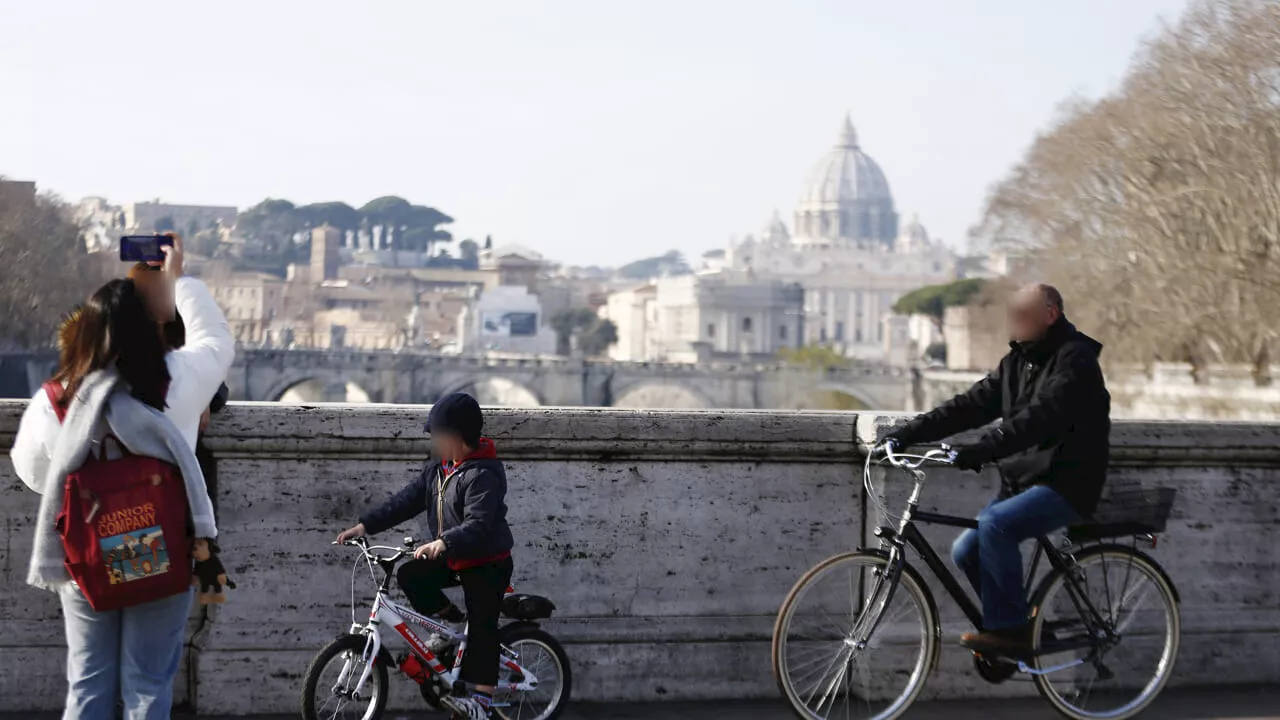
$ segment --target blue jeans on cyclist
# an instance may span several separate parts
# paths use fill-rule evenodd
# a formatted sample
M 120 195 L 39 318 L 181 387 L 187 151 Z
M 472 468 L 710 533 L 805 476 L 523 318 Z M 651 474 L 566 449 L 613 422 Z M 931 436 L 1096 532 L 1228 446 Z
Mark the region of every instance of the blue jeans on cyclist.
M 1023 541 L 1045 535 L 1067 526 L 1081 522 L 1080 516 L 1060 494 L 1046 486 L 1038 484 L 1012 497 L 994 500 L 977 515 L 978 530 L 965 530 L 953 544 L 952 557 L 958 568 L 963 571 L 981 599 L 983 614 L 983 632 L 1007 633 L 1015 644 L 1021 641 L 1029 642 L 1029 637 L 1022 637 L 1029 625 L 1029 611 L 1026 594 L 1023 559 L 1020 546 Z

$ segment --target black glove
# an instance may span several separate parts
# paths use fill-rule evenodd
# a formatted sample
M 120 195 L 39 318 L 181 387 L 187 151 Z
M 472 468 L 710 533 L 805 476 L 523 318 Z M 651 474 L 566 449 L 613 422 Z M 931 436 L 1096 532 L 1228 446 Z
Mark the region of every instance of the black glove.
M 896 453 L 904 450 L 912 444 L 914 440 L 910 435 L 906 426 L 902 426 L 884 434 L 880 439 L 880 445 L 892 444 L 893 449 Z
M 977 472 L 985 465 L 995 460 L 994 455 L 990 448 L 983 444 L 958 446 L 954 449 L 955 455 L 954 465 L 962 470 L 971 470 Z

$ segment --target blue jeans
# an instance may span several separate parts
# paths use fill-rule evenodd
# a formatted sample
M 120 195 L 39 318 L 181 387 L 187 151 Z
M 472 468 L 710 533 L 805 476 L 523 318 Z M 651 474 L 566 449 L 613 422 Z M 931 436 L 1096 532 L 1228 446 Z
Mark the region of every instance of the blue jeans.
M 119 697 L 124 699 L 125 720 L 169 720 L 172 703 L 173 682 L 178 670 L 193 595 L 190 591 L 149 603 L 113 611 L 95 612 L 74 584 L 60 590 L 68 648 L 67 673 L 69 686 L 63 720 L 114 720 Z
M 952 548 L 952 558 L 958 568 L 962 570 L 981 599 L 983 614 L 983 631 L 1022 627 L 1029 621 L 1022 554 L 1019 546 L 1021 542 L 1044 535 L 1080 521 L 1080 517 L 1061 495 L 1047 486 L 1040 485 L 1030 488 L 1011 498 L 994 500 L 977 516 L 978 530 L 967 530 L 958 537 Z

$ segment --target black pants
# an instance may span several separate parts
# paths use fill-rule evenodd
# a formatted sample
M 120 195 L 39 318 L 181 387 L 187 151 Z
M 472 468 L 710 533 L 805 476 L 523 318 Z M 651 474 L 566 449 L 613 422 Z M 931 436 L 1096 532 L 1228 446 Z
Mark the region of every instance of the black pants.
M 513 574 L 513 561 L 509 558 L 493 563 L 459 571 L 452 571 L 443 559 L 429 560 L 424 558 L 404 563 L 397 572 L 397 580 L 415 610 L 425 615 L 435 615 L 448 606 L 450 602 L 441 589 L 461 585 L 464 594 L 468 624 L 467 646 L 460 675 L 463 681 L 476 685 L 496 685 L 498 675 L 499 647 L 498 627 L 502 601 Z

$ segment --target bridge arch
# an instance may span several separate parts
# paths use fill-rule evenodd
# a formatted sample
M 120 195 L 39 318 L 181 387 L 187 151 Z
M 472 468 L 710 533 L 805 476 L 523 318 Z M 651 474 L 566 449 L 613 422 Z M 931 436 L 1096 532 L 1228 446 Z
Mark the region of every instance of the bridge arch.
M 338 402 L 367 403 L 372 402 L 372 396 L 366 389 L 354 382 L 330 374 L 310 372 L 297 372 L 288 374 L 275 382 L 262 398 L 254 398 L 268 401 L 290 403 Z
M 464 392 L 473 396 L 481 405 L 513 407 L 539 407 L 545 404 L 537 392 L 523 382 L 500 376 L 480 376 L 455 383 L 447 387 L 440 397 L 459 392 Z
M 611 406 L 617 408 L 652 409 L 712 409 L 717 406 L 704 392 L 689 384 L 664 380 L 650 380 L 635 383 L 625 387 L 616 393 Z
M 795 409 L 832 410 L 870 410 L 877 409 L 878 401 L 864 390 L 856 386 L 837 383 L 821 383 L 798 397 L 795 403 Z

